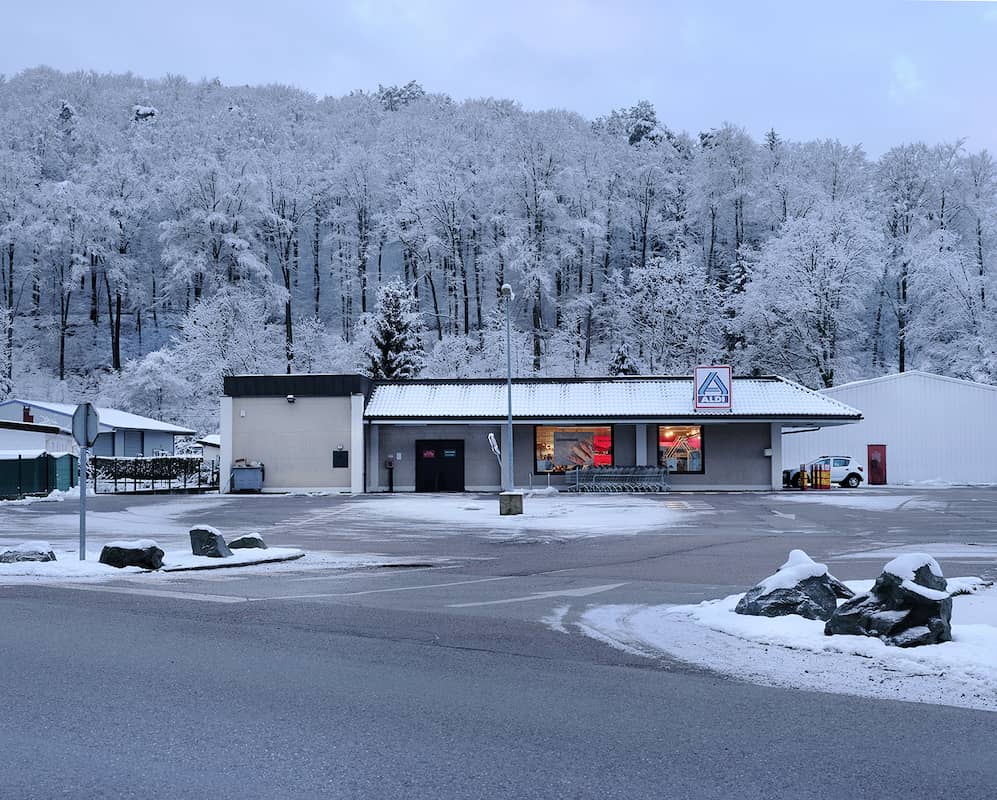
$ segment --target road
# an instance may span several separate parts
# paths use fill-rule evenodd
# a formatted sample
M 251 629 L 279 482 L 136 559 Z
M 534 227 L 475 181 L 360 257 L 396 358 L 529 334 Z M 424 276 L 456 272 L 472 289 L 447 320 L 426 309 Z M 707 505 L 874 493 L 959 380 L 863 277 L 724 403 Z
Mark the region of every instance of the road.
M 581 635 L 570 624 L 591 603 L 693 602 L 743 589 L 781 564 L 789 548 L 802 546 L 844 579 L 874 576 L 890 546 L 944 544 L 969 555 L 941 560 L 948 574 L 996 575 L 993 557 L 977 557 L 997 547 L 997 490 L 967 489 L 917 493 L 898 490 L 867 494 L 855 509 L 844 492 L 810 501 L 775 495 L 671 495 L 653 500 L 678 520 L 636 532 L 554 530 L 544 521 L 519 529 L 464 528 L 423 520 L 390 521 L 379 498 L 256 498 L 173 501 L 97 497 L 97 519 L 170 527 L 210 518 L 230 530 L 261 529 L 272 544 L 387 554 L 395 563 L 425 566 L 321 573 L 289 571 L 264 576 L 225 570 L 150 584 L 138 578 L 88 586 L 0 586 L 4 712 L 0 738 L 4 798 L 339 798 L 778 798 L 991 796 L 997 777 L 992 751 L 997 714 L 761 687 L 715 676 L 670 660 L 630 655 Z M 70 503 L 0 509 L 0 538 L 15 534 L 63 540 Z M 466 496 L 469 509 L 495 500 Z

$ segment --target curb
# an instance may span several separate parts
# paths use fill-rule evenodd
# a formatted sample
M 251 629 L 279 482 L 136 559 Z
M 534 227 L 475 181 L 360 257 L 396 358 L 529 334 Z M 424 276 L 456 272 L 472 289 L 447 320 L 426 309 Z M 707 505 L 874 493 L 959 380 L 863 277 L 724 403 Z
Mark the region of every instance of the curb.
M 285 556 L 259 560 L 235 563 L 224 563 L 174 567 L 170 568 L 162 568 L 158 570 L 147 570 L 144 572 L 155 572 L 159 573 L 191 571 L 199 571 L 236 568 L 264 564 L 287 562 L 299 559 L 304 557 L 306 553 L 302 552 L 297 554 Z

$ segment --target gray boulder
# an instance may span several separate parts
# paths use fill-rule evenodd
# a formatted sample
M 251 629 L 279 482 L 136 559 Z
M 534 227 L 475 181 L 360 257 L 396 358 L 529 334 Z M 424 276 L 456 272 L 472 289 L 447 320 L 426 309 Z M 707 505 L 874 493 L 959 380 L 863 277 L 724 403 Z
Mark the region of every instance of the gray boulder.
M 798 615 L 810 619 L 828 620 L 837 608 L 837 598 L 842 597 L 852 597 L 854 593 L 829 573 L 826 566 L 815 562 L 802 550 L 792 550 L 787 561 L 776 573 L 750 589 L 741 599 L 735 608 L 735 612 L 740 614 L 771 617 L 789 615 Z
M 928 555 L 912 554 L 899 557 L 888 563 L 870 591 L 854 598 L 841 605 L 827 622 L 825 629 L 826 635 L 860 635 L 877 637 L 890 646 L 909 647 L 951 641 L 951 619 L 952 601 L 947 589 L 947 583 L 936 561 Z
M 253 533 L 248 533 L 233 539 L 228 542 L 228 547 L 232 549 L 269 549 L 259 534 Z
M 0 563 L 37 562 L 47 562 L 56 560 L 56 556 L 47 542 L 28 543 L 0 549 Z
M 232 553 L 218 529 L 204 525 L 191 528 L 189 533 L 193 555 L 216 558 L 231 557 Z
M 110 542 L 103 547 L 99 558 L 100 563 L 119 568 L 133 566 L 148 570 L 156 570 L 162 568 L 164 553 L 153 540 L 136 540 L 134 541 L 124 541 Z

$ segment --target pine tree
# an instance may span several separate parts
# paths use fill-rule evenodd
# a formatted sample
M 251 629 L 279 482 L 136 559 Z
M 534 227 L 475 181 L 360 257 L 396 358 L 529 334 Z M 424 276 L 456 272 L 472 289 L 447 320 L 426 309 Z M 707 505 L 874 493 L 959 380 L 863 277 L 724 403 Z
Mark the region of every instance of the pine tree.
M 640 369 L 636 362 L 631 356 L 628 344 L 626 342 L 622 342 L 617 349 L 615 354 L 608 368 L 609 374 L 613 376 L 626 375 L 636 375 L 640 374 Z
M 415 309 L 415 301 L 410 291 L 401 281 L 394 280 L 386 283 L 379 289 L 375 312 L 367 323 L 370 334 L 370 342 L 366 350 L 369 374 L 376 379 L 393 380 L 417 377 L 423 366 L 424 361 L 420 337 L 422 326 L 420 315 Z

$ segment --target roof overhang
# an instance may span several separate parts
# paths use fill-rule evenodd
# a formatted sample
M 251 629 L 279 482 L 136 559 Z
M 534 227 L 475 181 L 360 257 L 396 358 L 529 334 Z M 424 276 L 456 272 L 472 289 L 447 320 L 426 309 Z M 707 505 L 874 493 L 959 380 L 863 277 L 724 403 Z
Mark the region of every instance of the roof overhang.
M 780 417 L 768 415 L 751 416 L 747 415 L 728 416 L 712 415 L 697 416 L 611 417 L 601 417 L 580 415 L 571 417 L 558 416 L 554 417 L 535 416 L 529 417 L 512 417 L 513 425 L 585 425 L 629 424 L 682 425 L 700 425 L 777 423 L 787 427 L 806 426 L 810 428 L 837 426 L 858 422 L 863 419 L 862 415 L 843 417 Z M 470 425 L 486 425 L 507 424 L 507 417 L 491 417 L 365 416 L 365 422 L 372 424 L 437 425 L 465 424 Z

